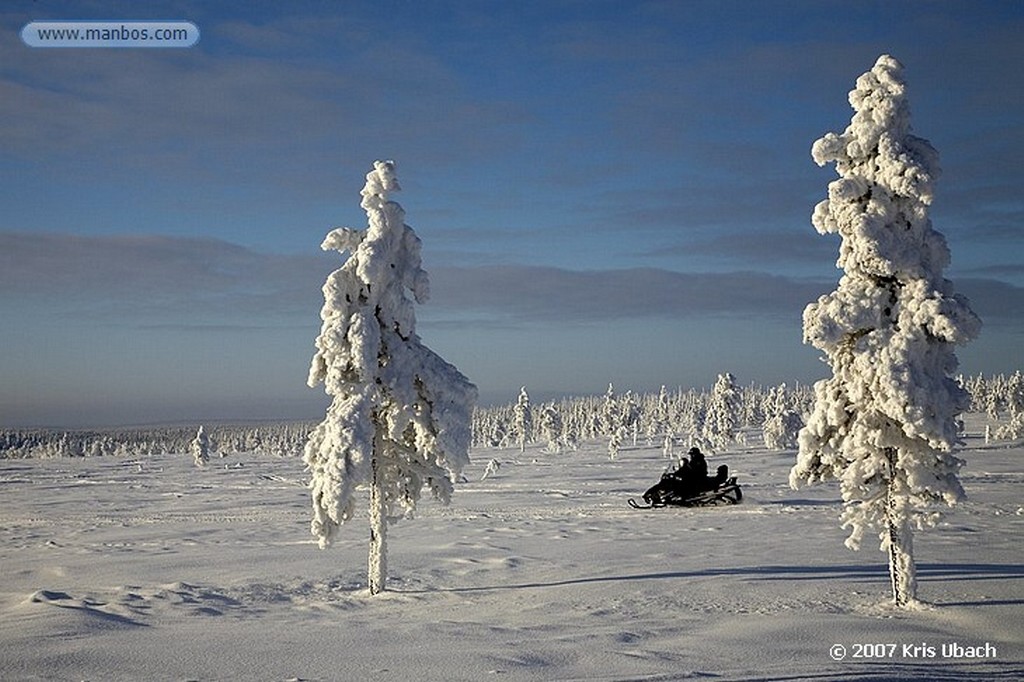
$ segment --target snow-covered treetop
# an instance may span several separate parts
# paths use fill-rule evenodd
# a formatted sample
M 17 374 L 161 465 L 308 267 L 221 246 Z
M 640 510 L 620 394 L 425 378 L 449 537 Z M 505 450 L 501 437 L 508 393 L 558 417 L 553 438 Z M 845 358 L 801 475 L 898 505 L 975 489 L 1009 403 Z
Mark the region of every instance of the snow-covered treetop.
M 844 239 L 837 265 L 847 272 L 902 279 L 922 277 L 932 279 L 949 264 L 949 252 L 944 238 L 931 229 L 927 208 L 933 201 L 933 184 L 940 172 L 937 153 L 927 141 L 910 134 L 910 116 L 901 64 L 891 56 L 882 55 L 870 71 L 859 77 L 849 99 L 855 113 L 843 134 L 828 133 L 812 145 L 812 157 L 819 166 L 834 161 L 840 178 L 829 185 L 829 198 L 815 207 L 812 222 L 820 233 L 839 233 Z M 905 234 L 893 233 L 892 225 L 902 227 Z
M 933 198 L 933 182 L 939 176 L 938 155 L 929 142 L 910 134 L 910 116 L 900 62 L 883 54 L 871 70 L 860 77 L 849 98 L 855 113 L 843 134 L 829 133 L 814 143 L 811 154 L 819 166 L 834 161 L 839 178 L 829 184 L 828 198 L 816 206 L 811 220 L 819 233 L 837 233 L 843 238 L 837 264 L 845 273 L 825 324 L 805 324 L 805 339 L 824 350 L 853 330 L 884 327 L 889 325 L 876 317 L 881 310 L 895 315 L 894 301 L 888 303 L 882 298 L 898 296 L 902 302 L 899 328 L 923 328 L 937 339 L 960 345 L 976 337 L 981 324 L 941 274 L 951 259 L 945 238 L 933 229 L 927 212 Z
M 404 224 L 405 212 L 398 203 L 390 200 L 390 193 L 399 189 L 393 161 L 377 161 L 366 177 L 361 204 L 368 216 L 368 228 L 361 230 L 340 227 L 328 233 L 321 245 L 321 249 L 351 253 L 344 265 L 329 276 L 323 287 L 325 301 L 322 313 L 326 329 L 329 322 L 337 320 L 340 326 L 349 328 L 345 344 L 326 343 L 320 348 L 311 366 L 308 383 L 311 387 L 324 380 L 328 394 L 337 394 L 331 381 L 348 381 L 372 378 L 379 370 L 375 345 L 380 341 L 372 336 L 364 338 L 362 326 L 371 322 L 364 316 L 368 310 L 376 317 L 380 327 L 394 332 L 408 341 L 415 336 L 415 316 L 412 303 L 404 292 L 409 291 L 417 303 L 425 302 L 430 294 L 427 273 L 421 268 L 420 241 L 413 230 Z M 327 373 L 330 366 L 345 367 L 346 371 L 334 376 Z M 342 363 L 335 362 L 334 353 L 349 353 Z

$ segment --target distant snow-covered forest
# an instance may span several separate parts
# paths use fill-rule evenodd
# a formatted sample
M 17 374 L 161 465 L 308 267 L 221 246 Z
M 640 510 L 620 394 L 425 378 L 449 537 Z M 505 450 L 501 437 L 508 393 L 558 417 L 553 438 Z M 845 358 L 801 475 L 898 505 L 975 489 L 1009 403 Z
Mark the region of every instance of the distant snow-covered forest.
M 696 445 L 712 453 L 726 450 L 738 440 L 760 433 L 768 450 L 783 450 L 796 448 L 796 436 L 813 404 L 813 393 L 811 385 L 800 384 L 771 386 L 741 385 L 729 373 L 721 375 L 712 389 L 678 388 L 650 393 L 620 392 L 611 385 L 604 395 L 573 397 L 533 404 L 525 387 L 516 401 L 503 405 L 476 408 L 473 415 L 473 447 L 519 448 L 541 442 L 552 453 L 573 450 L 580 442 L 603 439 L 608 441 L 609 456 L 614 457 L 619 447 L 658 444 L 670 458 Z M 200 423 L 84 430 L 34 429 L 0 429 L 0 459 L 102 456 L 135 456 L 168 453 L 189 453 Z M 311 421 L 240 423 L 204 423 L 214 457 L 253 452 L 282 457 L 301 456 L 307 439 L 317 422 Z M 993 440 L 1015 440 L 1024 438 L 1024 376 L 1019 370 L 1011 374 L 964 376 L 959 379 L 971 396 L 970 412 L 986 414 L 990 422 L 988 437 Z

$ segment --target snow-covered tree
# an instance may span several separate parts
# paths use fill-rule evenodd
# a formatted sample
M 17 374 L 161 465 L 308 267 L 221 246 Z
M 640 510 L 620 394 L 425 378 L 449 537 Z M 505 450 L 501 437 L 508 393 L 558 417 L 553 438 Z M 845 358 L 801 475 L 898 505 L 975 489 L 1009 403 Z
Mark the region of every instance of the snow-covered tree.
M 765 391 L 762 387 L 752 384 L 740 390 L 740 413 L 739 426 L 759 426 L 763 424 L 766 418 L 765 407 L 766 396 L 772 391 Z
M 677 430 L 683 437 L 687 449 L 694 446 L 704 448 L 709 445 L 703 435 L 707 416 L 706 396 L 691 389 L 678 397 L 676 415 L 678 426 Z
M 858 81 L 849 98 L 855 114 L 843 134 L 829 133 L 814 143 L 811 155 L 820 166 L 835 161 L 839 179 L 829 184 L 828 198 L 815 207 L 812 222 L 820 234 L 839 234 L 842 240 L 837 265 L 844 271 L 837 288 L 804 310 L 804 341 L 823 351 L 834 376 L 816 383 L 814 410 L 800 436 L 798 461 L 789 475 L 792 486 L 838 478 L 844 503 L 843 525 L 851 530 L 846 545 L 857 549 L 866 530 L 876 530 L 888 557 L 894 602 L 901 607 L 915 600 L 916 586 L 911 542 L 913 528 L 936 521 L 935 502 L 956 503 L 964 494 L 957 475 L 963 462 L 951 453 L 958 440 L 958 414 L 968 406 L 969 396 L 951 376 L 958 365 L 953 346 L 971 341 L 980 330 L 980 321 L 942 273 L 951 258 L 944 237 L 933 229 L 928 214 L 938 169 L 937 154 L 928 142 L 910 134 L 910 120 L 901 64 L 885 54 Z
M 563 442 L 563 423 L 562 416 L 554 402 L 549 402 L 542 405 L 539 416 L 538 423 L 539 429 L 543 438 L 547 441 L 547 446 L 548 452 L 555 453 L 560 452 Z
M 200 467 L 204 466 L 209 462 L 210 454 L 210 444 L 208 436 L 205 431 L 204 426 L 200 425 L 194 439 L 190 445 L 194 459 L 195 465 Z
M 734 441 L 739 427 L 741 408 L 741 393 L 734 376 L 728 372 L 718 376 L 709 400 L 706 418 L 703 425 L 703 436 L 715 450 L 722 450 Z
M 800 414 L 792 407 L 790 398 L 785 384 L 781 384 L 770 392 L 765 409 L 766 414 L 762 428 L 762 433 L 765 447 L 772 450 L 779 450 L 795 448 L 798 443 L 799 432 L 804 425 Z
M 495 420 L 489 433 L 488 444 L 493 447 L 505 447 L 508 437 L 507 429 L 505 423 L 500 420 Z
M 662 385 L 656 400 L 649 410 L 645 410 L 644 415 L 646 422 L 646 435 L 649 445 L 654 443 L 655 437 L 660 435 L 667 434 L 669 430 L 668 424 L 669 420 L 669 404 L 666 386 Z
M 356 487 L 370 484 L 370 547 L 368 583 L 372 595 L 384 590 L 387 579 L 387 526 L 399 510 L 411 516 L 424 486 L 428 486 L 438 500 L 449 502 L 454 482 L 468 461 L 471 413 L 477 390 L 459 371 L 422 344 L 416 332 L 413 302 L 424 303 L 428 296 L 428 274 L 421 268 L 420 240 L 404 220 L 404 209 L 389 196 L 398 189 L 394 162 L 378 161 L 367 175 L 361 205 L 369 216 L 367 229 L 336 228 L 327 235 L 321 248 L 349 254 L 343 266 L 329 275 L 323 287 L 322 326 L 307 381 L 311 387 L 321 382 L 332 400 L 323 422 L 312 431 L 305 447 L 304 459 L 312 475 L 310 483 L 313 511 L 311 529 L 322 547 L 329 545 L 340 525 L 354 517 Z
M 621 413 L 619 405 L 619 401 L 612 383 L 609 383 L 604 399 L 599 417 L 600 427 L 600 432 L 604 435 L 613 436 L 621 424 Z
M 514 427 L 517 440 L 520 448 L 520 452 L 525 452 L 525 447 L 527 442 L 532 440 L 533 436 L 533 419 L 529 396 L 526 387 L 522 386 L 514 411 Z
M 490 476 L 495 475 L 499 470 L 501 466 L 501 462 L 494 458 L 490 459 L 480 480 L 482 481 L 485 480 Z
M 637 403 L 636 398 L 632 391 L 628 390 L 624 396 L 621 403 L 620 410 L 622 424 L 628 431 L 631 435 L 632 441 L 632 445 L 636 447 L 639 434 L 640 412 L 640 407 Z
M 1005 385 L 1005 378 L 1001 375 L 992 377 L 991 384 L 985 392 L 983 400 L 984 409 L 988 417 L 993 420 L 998 420 L 1000 416 L 1000 412 L 1005 404 L 1005 397 L 1001 388 Z
M 609 437 L 608 450 L 610 460 L 616 460 L 620 449 L 628 434 L 627 430 L 625 426 L 619 426 Z
M 1003 383 L 1001 403 L 1006 406 L 1008 413 L 1008 421 L 997 430 L 996 437 L 1003 440 L 1015 440 L 1024 437 L 1024 375 L 1018 370 Z
M 562 418 L 559 440 L 560 445 L 570 450 L 577 450 L 579 446 L 581 428 L 580 421 L 574 414 L 574 413 L 563 401 L 563 410 L 558 411 Z

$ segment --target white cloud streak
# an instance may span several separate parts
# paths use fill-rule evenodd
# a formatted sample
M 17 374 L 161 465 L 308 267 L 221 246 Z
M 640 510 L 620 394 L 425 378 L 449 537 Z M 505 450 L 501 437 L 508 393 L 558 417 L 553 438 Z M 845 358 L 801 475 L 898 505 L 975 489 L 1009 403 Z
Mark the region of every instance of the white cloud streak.
M 36 315 L 58 312 L 86 316 L 98 322 L 137 320 L 139 324 L 191 320 L 198 323 L 237 322 L 248 319 L 257 324 L 262 317 L 277 320 L 308 317 L 308 310 L 318 310 L 319 286 L 333 265 L 323 256 L 291 256 L 261 253 L 217 239 L 172 237 L 148 235 L 116 236 L 82 236 L 69 234 L 0 232 L 0 301 L 7 304 L 30 303 Z
M 135 319 L 138 325 L 188 325 L 211 329 L 224 324 L 256 327 L 309 322 L 322 304 L 320 288 L 327 274 L 342 263 L 337 257 L 317 252 L 302 256 L 262 253 L 217 239 L 156 236 L 89 236 L 0 232 L 0 305 L 30 303 L 37 311 L 53 309 L 121 323 Z M 679 272 L 656 268 L 633 268 L 579 271 L 553 267 L 508 264 L 476 267 L 440 267 L 430 269 L 432 299 L 420 314 L 450 324 L 453 316 L 505 324 L 612 321 L 633 319 L 714 316 L 770 317 L 799 323 L 803 307 L 833 286 L 834 282 L 751 271 L 715 273 Z M 1014 319 L 1024 316 L 1024 289 L 1004 281 L 976 276 L 957 282 L 983 316 Z

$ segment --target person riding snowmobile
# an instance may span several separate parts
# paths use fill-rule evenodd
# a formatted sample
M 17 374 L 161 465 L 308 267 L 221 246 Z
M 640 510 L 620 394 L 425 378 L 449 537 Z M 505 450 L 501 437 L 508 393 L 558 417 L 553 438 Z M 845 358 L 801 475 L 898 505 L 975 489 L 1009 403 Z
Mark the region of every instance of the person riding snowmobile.
M 678 493 L 686 497 L 703 492 L 716 489 L 728 479 L 728 467 L 724 465 L 719 466 L 716 472 L 716 476 L 708 476 L 708 468 L 705 456 L 698 447 L 693 447 L 688 451 L 689 459 L 684 457 L 679 468 L 674 472 L 667 475 L 671 480 L 672 486 Z
M 693 447 L 687 452 L 690 456 L 690 474 L 696 481 L 702 481 L 707 477 L 708 469 L 704 454 L 697 447 Z
M 674 471 L 663 473 L 659 482 L 647 490 L 643 495 L 643 499 L 647 506 L 664 506 L 668 504 L 685 506 L 715 504 L 719 501 L 735 504 L 741 499 L 742 495 L 734 479 L 729 479 L 729 467 L 723 464 L 718 467 L 715 476 L 707 476 L 708 469 L 704 454 L 698 448 L 694 447 L 688 451 L 689 458 L 683 457 L 678 468 Z M 629 500 L 630 505 L 636 508 L 643 508 L 633 501 Z

